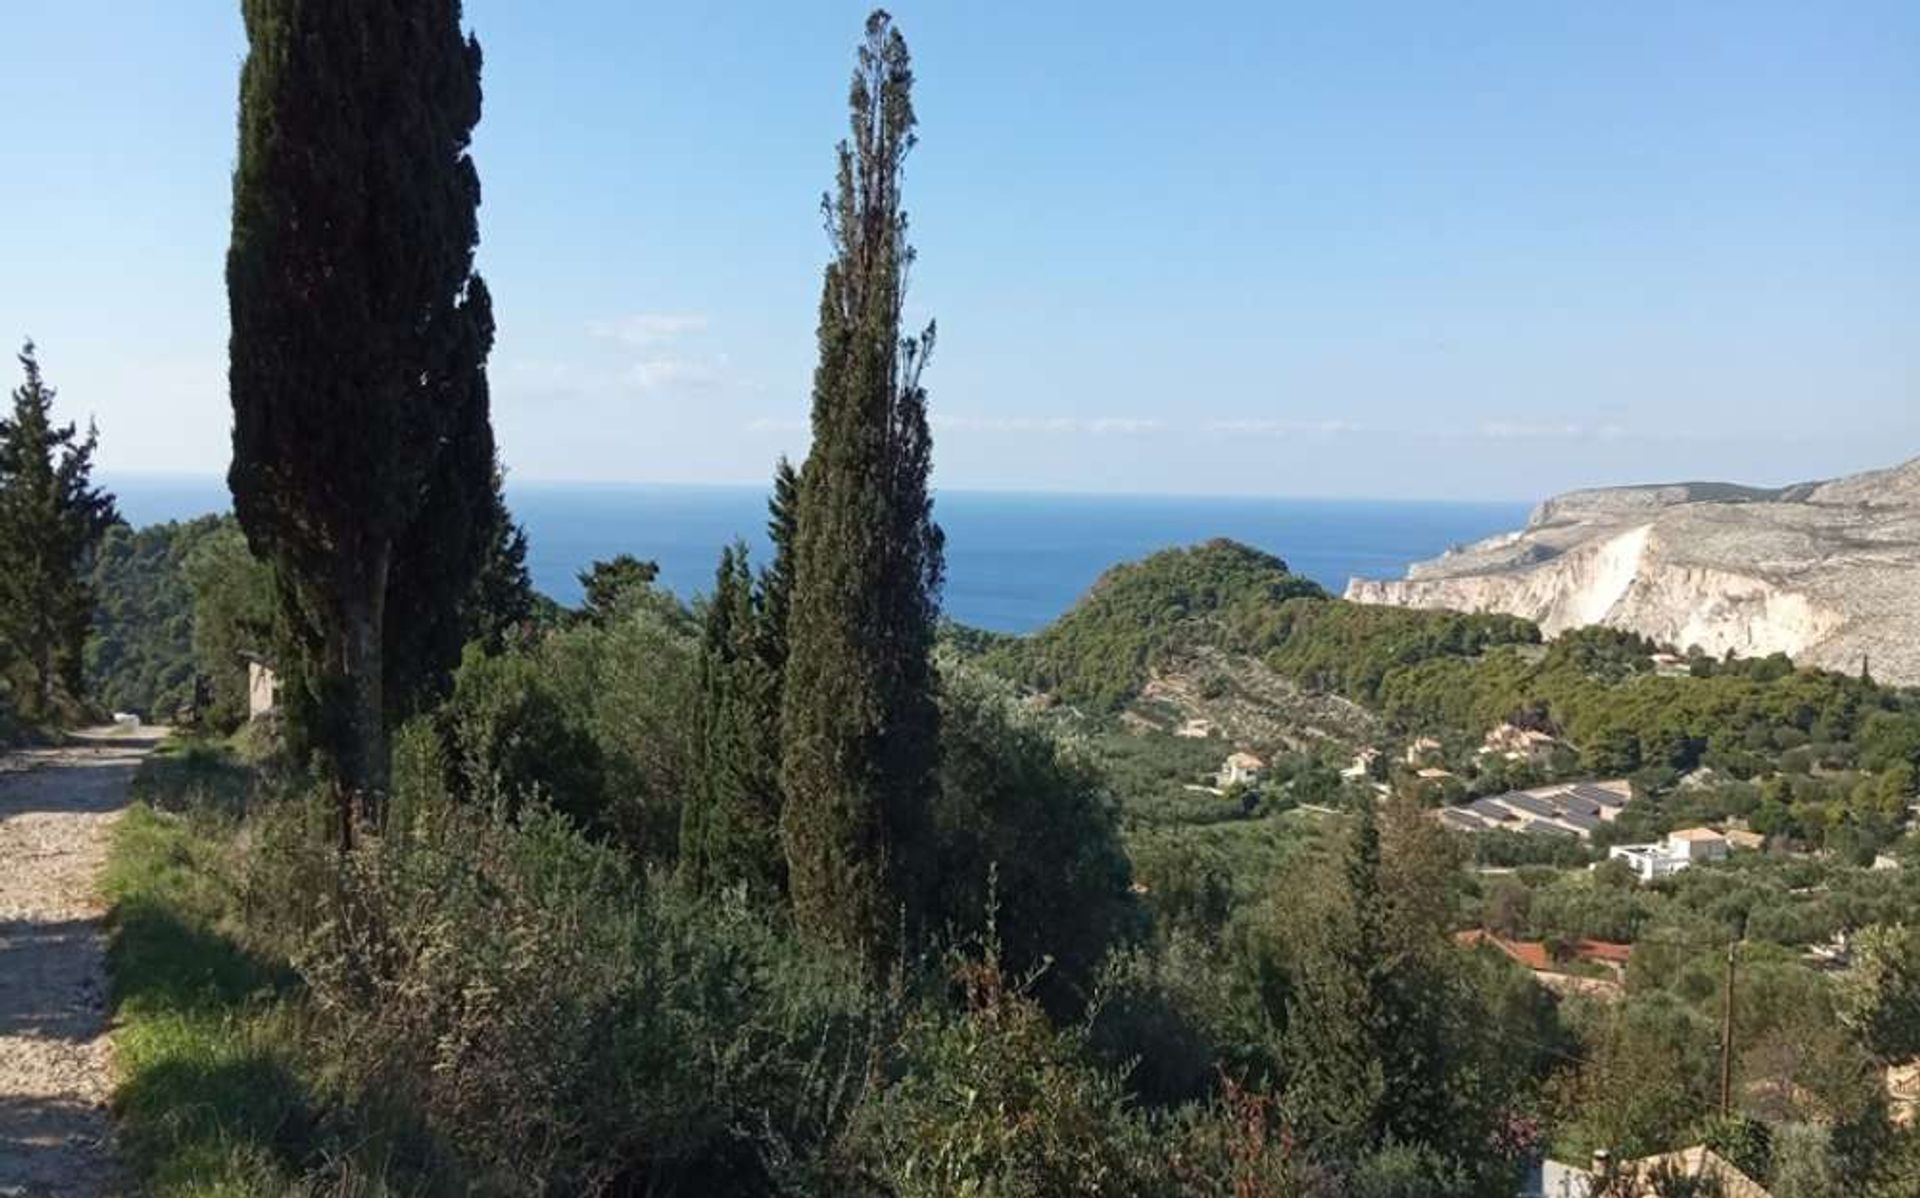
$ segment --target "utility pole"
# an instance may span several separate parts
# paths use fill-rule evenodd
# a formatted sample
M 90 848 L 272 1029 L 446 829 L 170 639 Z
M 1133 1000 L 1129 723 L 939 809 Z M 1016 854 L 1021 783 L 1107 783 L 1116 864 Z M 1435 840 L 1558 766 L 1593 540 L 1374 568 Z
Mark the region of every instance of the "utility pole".
M 1725 990 L 1724 994 L 1720 1084 L 1720 1113 L 1725 1118 L 1731 1111 L 1734 1014 L 1734 1001 L 1736 954 L 1738 941 L 1730 940 L 1727 949 Z

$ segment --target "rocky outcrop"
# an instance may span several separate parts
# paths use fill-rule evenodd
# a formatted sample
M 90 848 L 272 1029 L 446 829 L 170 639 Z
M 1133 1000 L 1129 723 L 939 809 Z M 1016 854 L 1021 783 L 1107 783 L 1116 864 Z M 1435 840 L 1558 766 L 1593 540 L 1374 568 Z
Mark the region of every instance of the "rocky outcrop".
M 1770 489 L 1709 482 L 1572 491 L 1539 505 L 1525 529 L 1493 537 L 1412 567 L 1403 581 L 1351 580 L 1345 594 L 1350 601 L 1516 614 L 1537 621 L 1548 634 L 1592 623 L 1627 628 L 1680 649 L 1696 646 L 1713 655 L 1787 653 L 1800 663 L 1856 672 L 1864 660 L 1881 680 L 1920 685 L 1920 458 L 1901 466 L 1825 482 Z

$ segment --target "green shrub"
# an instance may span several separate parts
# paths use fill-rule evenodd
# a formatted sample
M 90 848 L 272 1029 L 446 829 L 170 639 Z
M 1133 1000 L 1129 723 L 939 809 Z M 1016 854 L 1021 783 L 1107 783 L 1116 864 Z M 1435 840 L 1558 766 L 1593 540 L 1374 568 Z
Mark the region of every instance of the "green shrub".
M 528 801 L 541 800 L 586 828 L 602 824 L 608 799 L 599 746 L 586 727 L 567 710 L 549 684 L 537 660 L 518 653 L 489 656 L 477 644 L 469 646 L 456 673 L 452 695 L 437 717 L 445 742 L 453 793 L 462 801 L 512 814 Z
M 964 1008 L 957 1013 L 936 1002 L 909 1017 L 897 1045 L 899 1078 L 869 1110 L 870 1122 L 863 1128 L 871 1158 L 887 1192 L 900 1198 L 946 1198 L 958 1194 L 989 1198 L 1025 1198 L 1032 1195 L 1133 1195 L 1155 1191 L 1164 1164 L 1142 1117 L 1130 1107 L 1121 1077 L 1088 1062 L 1079 1033 L 1057 1030 L 1029 992 L 1006 976 L 990 951 L 982 959 L 957 961 L 954 978 L 964 995 Z
M 1006 684 L 951 662 L 943 672 L 939 789 L 929 823 L 940 875 L 934 905 L 935 925 L 961 937 L 981 933 L 980 920 L 991 910 L 1008 967 L 1023 974 L 1048 964 L 1041 990 L 1056 1011 L 1084 996 L 1107 948 L 1138 936 L 1145 922 L 1130 892 L 1130 867 L 1119 837 L 1116 810 L 1098 775 L 1085 759 L 1057 741 L 1045 724 L 1022 709 Z

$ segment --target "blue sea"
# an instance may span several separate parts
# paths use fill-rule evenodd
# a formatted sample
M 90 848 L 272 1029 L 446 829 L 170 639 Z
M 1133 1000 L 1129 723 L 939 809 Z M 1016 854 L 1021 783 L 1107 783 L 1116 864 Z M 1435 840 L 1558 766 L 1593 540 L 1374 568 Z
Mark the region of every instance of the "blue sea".
M 1262 548 L 1337 594 L 1351 577 L 1396 577 L 1412 562 L 1525 522 L 1524 504 L 1143 496 L 943 491 L 936 496 L 936 516 L 947 534 L 946 614 L 964 623 L 1015 634 L 1036 630 L 1062 613 L 1110 566 L 1165 548 L 1223 536 Z M 520 483 L 509 486 L 509 503 L 529 537 L 529 564 L 536 587 L 564 604 L 579 601 L 577 573 L 594 561 L 625 553 L 659 562 L 662 581 L 687 598 L 709 589 L 719 550 L 735 538 L 746 538 L 757 562 L 767 559 L 765 489 L 717 486 Z M 117 494 L 122 514 L 136 526 L 228 509 L 227 494 L 218 479 L 103 478 Z

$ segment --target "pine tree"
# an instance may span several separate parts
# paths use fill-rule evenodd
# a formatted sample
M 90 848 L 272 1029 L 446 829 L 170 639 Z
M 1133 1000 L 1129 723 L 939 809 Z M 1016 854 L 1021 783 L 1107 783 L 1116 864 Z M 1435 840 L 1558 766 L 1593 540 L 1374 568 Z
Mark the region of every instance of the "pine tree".
M 700 774 L 696 792 L 684 810 L 681 837 L 682 862 L 693 885 L 711 890 L 744 884 L 751 896 L 771 898 L 784 892 L 785 868 L 779 837 L 780 814 L 777 675 L 765 666 L 761 620 L 744 543 L 724 550 L 704 619 L 701 663 Z
M 82 437 L 73 423 L 57 427 L 51 418 L 55 392 L 43 379 L 31 340 L 19 354 L 25 382 L 12 393 L 12 412 L 0 421 L 0 681 L 13 691 L 13 707 L 28 720 L 41 721 L 72 714 L 83 698 L 83 649 L 93 613 L 94 598 L 87 580 L 86 559 L 118 518 L 112 496 L 92 485 L 91 469 L 98 433 L 91 425 Z
M 298 654 L 282 674 L 306 692 L 289 705 L 304 741 L 332 769 L 345 813 L 355 797 L 376 814 L 388 773 L 389 652 L 416 630 L 438 627 L 471 583 L 476 520 L 492 464 L 482 365 L 493 334 L 487 294 L 472 270 L 480 189 L 468 149 L 481 104 L 479 47 L 462 33 L 459 0 L 424 0 L 401 7 L 379 0 L 245 0 L 249 52 L 241 77 L 240 135 L 227 272 L 235 452 L 228 480 L 252 549 L 271 564 L 289 641 Z M 442 659 L 439 649 L 395 665 L 408 679 Z M 442 542 L 456 548 L 429 563 L 412 556 Z
M 838 148 L 838 194 L 823 204 L 835 257 L 826 269 L 820 307 L 811 453 L 801 473 L 783 697 L 783 834 L 796 921 L 809 934 L 887 960 L 902 908 L 914 916 L 914 887 L 928 878 L 915 859 L 934 776 L 939 722 L 931 655 L 943 550 L 928 491 L 931 445 L 920 375 L 933 342 L 933 328 L 912 339 L 901 335 L 901 310 L 911 255 L 900 191 L 902 165 L 915 140 L 907 45 L 885 12 L 876 11 L 867 22 L 849 97 L 852 137 Z

